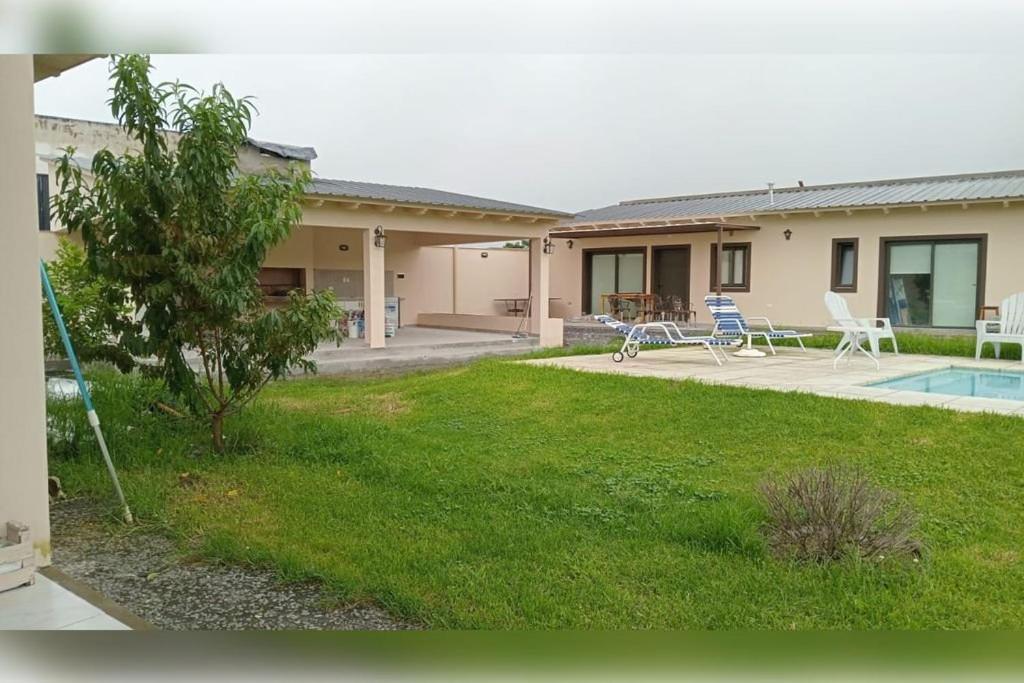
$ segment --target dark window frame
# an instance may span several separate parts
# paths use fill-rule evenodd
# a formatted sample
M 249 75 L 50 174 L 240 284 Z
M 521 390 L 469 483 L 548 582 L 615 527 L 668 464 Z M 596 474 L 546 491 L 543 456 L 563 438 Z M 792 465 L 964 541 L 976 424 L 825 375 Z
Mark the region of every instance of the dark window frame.
M 743 275 L 743 281 L 742 285 L 731 284 L 723 282 L 721 288 L 723 292 L 751 292 L 751 280 L 752 242 L 722 242 L 723 252 L 741 250 L 745 251 Z M 710 291 L 715 292 L 718 286 L 717 277 L 718 265 L 717 242 L 713 242 L 710 247 Z
M 582 264 L 582 278 L 581 309 L 584 315 L 591 315 L 595 313 L 589 310 L 591 301 L 591 257 L 595 254 L 634 254 L 638 253 L 643 255 L 643 264 L 644 284 L 642 293 L 647 293 L 648 273 L 648 250 L 646 246 L 638 247 L 614 247 L 585 249 L 581 250 Z M 616 289 L 618 289 L 618 270 L 616 266 Z
M 859 238 L 836 238 L 832 239 L 831 291 L 846 293 L 856 293 L 858 288 L 859 270 Z M 842 261 L 841 257 L 842 247 L 853 246 L 853 280 L 851 284 L 845 284 L 841 283 Z
M 886 275 L 889 269 L 890 256 L 888 247 L 892 244 L 921 243 L 959 243 L 974 242 L 978 243 L 978 255 L 976 301 L 976 316 L 980 317 L 980 309 L 985 303 L 985 292 L 987 277 L 987 251 L 988 233 L 971 233 L 969 234 L 951 234 L 880 237 L 878 264 L 879 262 L 877 297 L 877 317 L 886 317 L 887 291 Z M 911 326 L 922 329 L 928 329 L 934 326 Z M 971 329 L 970 327 L 954 329 Z
M 37 173 L 36 176 L 37 184 L 36 184 L 38 216 L 38 229 L 41 233 L 51 231 L 50 200 L 49 175 L 44 173 Z

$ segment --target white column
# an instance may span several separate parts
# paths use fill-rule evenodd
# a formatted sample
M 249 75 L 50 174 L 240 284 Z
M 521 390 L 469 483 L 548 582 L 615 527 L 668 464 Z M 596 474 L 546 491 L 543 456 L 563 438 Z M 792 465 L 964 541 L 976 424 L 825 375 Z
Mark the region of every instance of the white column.
M 385 249 L 374 244 L 374 235 L 373 230 L 363 230 L 363 267 L 364 285 L 363 289 L 365 324 L 365 336 L 370 348 L 385 348 L 385 261 L 384 257 Z
M 41 313 L 41 285 L 38 268 L 39 247 L 33 131 L 33 59 L 31 55 L 0 55 L 0 148 L 3 158 L 0 169 L 0 317 L 6 323 L 0 334 L 0 436 L 0 528 L 5 528 L 7 521 L 16 520 L 29 525 L 36 549 L 37 563 L 46 564 L 50 561 L 42 326 Z
M 540 346 L 545 347 L 562 345 L 562 320 L 549 318 L 550 278 L 550 255 L 543 253 L 543 239 L 530 239 L 529 243 L 530 255 L 530 333 L 539 336 Z

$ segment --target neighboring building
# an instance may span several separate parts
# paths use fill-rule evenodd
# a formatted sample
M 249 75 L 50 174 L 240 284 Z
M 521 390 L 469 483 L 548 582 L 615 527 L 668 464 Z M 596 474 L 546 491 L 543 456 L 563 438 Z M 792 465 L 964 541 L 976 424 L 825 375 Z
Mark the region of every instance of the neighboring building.
M 619 292 L 641 292 L 679 296 L 693 304 L 699 320 L 709 321 L 702 297 L 716 290 L 717 242 L 722 239 L 722 292 L 734 295 L 741 309 L 749 315 L 764 315 L 783 325 L 818 327 L 830 324 L 822 296 L 829 289 L 845 294 L 857 315 L 890 317 L 897 326 L 971 329 L 982 305 L 997 305 L 1006 296 L 1024 288 L 1024 170 L 757 190 L 636 200 L 582 212 L 551 231 L 557 247 L 552 258 L 552 295 L 562 301 L 556 312 L 566 317 L 599 312 L 604 294 Z
M 538 337 L 542 346 L 562 344 L 561 320 L 548 317 L 548 255 L 541 246 L 551 227 L 571 214 L 524 205 L 431 189 L 317 178 L 310 184 L 302 219 L 287 241 L 269 252 L 260 280 L 270 305 L 292 288 L 331 289 L 350 308 L 362 306 L 370 347 L 385 346 L 385 305 L 396 303 L 393 319 L 401 325 L 417 325 L 514 332 L 522 328 Z M 39 206 L 46 206 L 55 183 L 54 163 L 67 145 L 75 146 L 75 159 L 86 170 L 94 153 L 104 147 L 118 153 L 135 147 L 117 125 L 37 115 L 35 129 Z M 239 167 L 250 174 L 293 162 L 308 166 L 316 156 L 315 149 L 250 140 L 239 152 Z M 40 209 L 40 255 L 51 259 L 60 236 L 66 234 Z M 501 298 L 528 297 L 530 292 L 540 292 L 527 325 L 523 319 L 507 316 Z M 470 248 L 458 245 L 528 241 L 530 249 Z

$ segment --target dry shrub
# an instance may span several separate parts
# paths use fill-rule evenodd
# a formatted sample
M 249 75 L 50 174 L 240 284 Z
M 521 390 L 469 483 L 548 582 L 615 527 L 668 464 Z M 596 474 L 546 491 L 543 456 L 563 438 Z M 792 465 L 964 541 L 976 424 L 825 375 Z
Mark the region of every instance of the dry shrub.
M 915 537 L 918 517 L 894 494 L 873 484 L 861 470 L 831 466 L 823 468 L 811 468 L 778 480 L 762 483 L 760 491 L 767 513 L 765 531 L 769 546 L 777 556 L 821 563 L 852 557 L 879 560 L 889 558 L 918 560 L 923 546 Z

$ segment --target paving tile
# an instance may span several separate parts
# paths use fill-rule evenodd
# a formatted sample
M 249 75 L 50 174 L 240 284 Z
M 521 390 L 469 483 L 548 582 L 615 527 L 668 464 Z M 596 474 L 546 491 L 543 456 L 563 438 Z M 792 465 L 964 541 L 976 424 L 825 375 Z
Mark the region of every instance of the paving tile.
M 35 584 L 0 593 L 0 629 L 59 629 L 98 615 L 106 615 L 98 608 L 41 575 L 37 574 Z
M 1019 401 L 979 397 L 955 397 L 947 406 L 959 410 L 983 412 L 991 412 L 1003 414 L 1019 414 L 1024 408 Z

